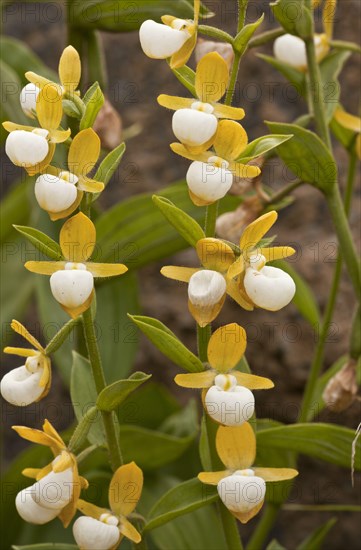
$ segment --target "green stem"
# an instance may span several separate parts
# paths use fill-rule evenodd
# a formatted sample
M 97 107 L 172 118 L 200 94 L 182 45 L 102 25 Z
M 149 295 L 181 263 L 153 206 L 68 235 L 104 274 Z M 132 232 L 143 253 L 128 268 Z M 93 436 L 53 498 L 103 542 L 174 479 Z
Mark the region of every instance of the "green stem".
M 198 32 L 207 36 L 223 41 L 232 45 L 233 45 L 234 39 L 231 35 L 226 32 L 214 27 L 206 25 L 199 25 L 198 28 Z
M 270 196 L 268 201 L 268 205 L 275 204 L 281 200 L 286 197 L 293 191 L 305 183 L 301 180 L 297 180 L 286 186 L 277 192 Z
M 247 546 L 246 550 L 258 550 L 262 549 L 267 538 L 277 518 L 280 507 L 279 505 L 268 503 L 265 507 L 264 511 L 255 531 L 254 531 L 252 536 Z
M 49 355 L 57 351 L 72 331 L 80 322 L 80 318 L 75 318 L 77 319 L 72 319 L 65 324 L 63 326 L 47 345 L 45 349 L 46 355 Z
M 238 0 L 238 22 L 237 33 L 239 33 L 243 28 L 245 24 L 248 0 Z
M 206 207 L 205 233 L 206 237 L 213 237 L 215 234 L 215 230 L 218 211 L 218 201 Z
M 231 71 L 230 79 L 225 99 L 224 103 L 227 105 L 231 105 L 233 97 L 235 91 L 235 87 L 237 79 L 239 69 L 239 65 L 241 57 L 241 53 L 235 52 L 234 62 L 233 63 Z
M 198 353 L 199 357 L 202 362 L 207 362 L 208 360 L 207 353 L 207 349 L 209 341 L 211 334 L 211 326 L 210 324 L 206 326 L 201 328 L 198 324 L 197 327 L 197 337 Z
M 219 511 L 222 523 L 227 544 L 227 548 L 230 550 L 243 550 L 243 545 L 239 535 L 237 523 L 234 517 L 230 513 L 223 503 L 219 501 L 218 506 L 217 505 Z
M 98 396 L 106 386 L 106 383 L 101 360 L 91 309 L 91 307 L 83 313 L 83 321 L 84 331 L 90 363 Z M 102 411 L 102 417 L 105 429 L 111 466 L 114 472 L 123 462 L 119 442 L 118 434 L 114 417 L 113 412 Z

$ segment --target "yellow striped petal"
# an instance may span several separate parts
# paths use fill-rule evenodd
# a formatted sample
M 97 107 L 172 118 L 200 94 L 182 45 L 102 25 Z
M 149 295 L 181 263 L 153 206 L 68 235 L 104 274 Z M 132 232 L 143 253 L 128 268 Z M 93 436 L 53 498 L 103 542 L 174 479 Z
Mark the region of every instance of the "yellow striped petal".
M 256 476 L 263 478 L 267 482 L 276 482 L 285 480 L 292 479 L 298 475 L 298 471 L 294 469 L 290 468 L 268 468 L 256 467 L 251 469 L 255 470 L 254 471 Z
M 234 120 L 240 120 L 244 118 L 245 114 L 244 109 L 230 106 L 218 103 L 213 104 L 214 110 L 213 114 L 219 118 Z
M 196 249 L 198 256 L 202 264 L 206 269 L 213 270 L 223 273 L 234 263 L 235 259 L 234 253 L 230 246 L 218 239 L 212 238 L 205 238 L 197 241 Z
M 219 122 L 214 144 L 214 148 L 218 156 L 227 160 L 233 160 L 241 154 L 248 142 L 248 137 L 246 132 L 240 124 L 232 120 L 223 120 Z
M 274 224 L 276 222 L 278 215 L 276 211 L 272 211 L 263 215 L 247 226 L 241 237 L 240 242 L 240 246 L 241 250 L 249 250 L 254 248 L 258 243 Z
M 96 232 L 95 227 L 91 220 L 81 212 L 67 220 L 61 229 L 59 239 L 60 246 L 64 257 L 66 259 L 73 262 L 86 262 L 89 257 L 91 256 L 95 246 L 96 240 Z
M 141 536 L 140 534 L 134 526 L 124 517 L 122 517 L 119 526 L 118 526 L 120 533 L 133 542 L 137 544 L 141 541 Z
M 194 0 L 194 21 L 195 25 L 198 25 L 199 17 L 200 10 L 201 0 Z
M 38 95 L 36 109 L 37 117 L 42 128 L 49 130 L 56 130 L 60 125 L 63 113 L 62 106 L 62 97 L 56 85 L 49 83 L 42 88 Z
M 102 192 L 104 188 L 104 183 L 100 182 L 84 176 L 80 176 L 77 186 L 81 191 L 96 193 Z
M 40 430 L 35 429 L 22 426 L 12 426 L 12 429 L 17 432 L 20 437 L 34 443 L 51 447 L 59 447 L 58 441 L 49 435 Z
M 98 263 L 90 262 L 86 264 L 87 266 L 87 270 L 91 272 L 95 277 L 110 277 L 124 274 L 129 269 L 123 264 L 116 264 Z
M 24 348 L 10 347 L 5 347 L 3 351 L 8 354 L 13 354 L 22 357 L 33 357 L 39 354 L 38 353 L 38 352 L 33 349 Z
M 197 39 L 197 35 L 194 27 L 193 32 L 190 26 L 187 30 L 192 32 L 191 36 L 175 54 L 171 57 L 170 62 L 170 69 L 176 69 L 182 67 L 186 64 L 190 57 L 196 45 Z
M 78 176 L 86 176 L 94 167 L 99 157 L 101 148 L 101 144 L 99 136 L 94 131 L 92 128 L 88 128 L 83 130 L 76 135 L 73 140 L 70 147 L 68 157 L 68 167 L 70 171 Z
M 165 266 L 160 271 L 162 275 L 168 278 L 182 282 L 188 283 L 193 274 L 201 270 L 200 268 L 179 267 L 177 266 Z
M 255 459 L 256 451 L 256 437 L 248 421 L 240 426 L 231 427 L 221 426 L 218 429 L 216 437 L 216 446 L 218 454 L 223 463 L 228 469 L 233 470 L 246 469 L 251 467 Z
M 178 97 L 179 96 L 173 96 L 162 94 L 158 96 L 157 100 L 160 105 L 166 108 L 173 110 L 177 110 L 186 108 L 190 108 L 192 104 L 196 101 L 195 99 Z
M 217 485 L 223 478 L 228 476 L 231 473 L 226 470 L 222 470 L 224 471 L 208 472 L 202 472 L 197 475 L 198 479 L 203 483 L 211 485 Z
M 339 107 L 334 111 L 334 118 L 339 124 L 345 128 L 355 132 L 360 133 L 361 131 L 361 118 L 348 113 L 343 110 Z
M 218 328 L 212 335 L 209 342 L 207 351 L 208 355 L 208 360 L 212 368 L 213 368 L 219 372 L 226 372 L 232 369 L 237 365 L 244 353 L 246 348 L 247 342 L 246 332 L 241 326 L 236 323 L 231 323 Z
M 244 309 L 251 312 L 254 308 L 254 304 L 250 300 L 240 284 L 239 281 L 227 279 L 227 294 L 237 303 Z
M 29 261 L 25 263 L 24 267 L 31 272 L 44 275 L 51 275 L 57 271 L 64 269 L 66 262 L 61 261 L 57 262 L 53 261 Z
M 236 377 L 238 384 L 252 390 L 270 389 L 274 387 L 274 383 L 270 379 L 263 377 L 246 373 L 244 373 L 237 371 L 232 371 L 231 374 Z
M 216 201 L 207 201 L 201 198 L 196 196 L 189 188 L 188 190 L 189 196 L 192 201 L 195 205 L 200 207 L 205 206 L 207 206 L 211 204 Z
M 20 322 L 14 319 L 13 319 L 11 323 L 11 326 L 12 330 L 23 337 L 26 340 L 36 349 L 44 353 L 44 349 L 37 339 L 33 336 L 30 333 Z
M 217 102 L 226 92 L 229 79 L 229 70 L 226 61 L 216 52 L 211 52 L 202 57 L 197 66 L 196 70 L 195 85 L 197 97 L 203 102 Z
M 117 469 L 113 476 L 109 486 L 109 502 L 112 512 L 117 516 L 127 516 L 133 512 L 140 498 L 143 485 L 143 472 L 133 461 L 131 463 L 121 466 Z M 129 488 L 131 488 L 131 499 Z
M 296 252 L 294 248 L 287 246 L 281 246 L 277 247 L 268 247 L 264 248 L 262 247 L 256 251 L 261 254 L 266 258 L 266 262 L 271 262 L 278 259 L 283 259 L 293 255 Z
M 245 524 L 258 514 L 262 507 L 263 507 L 264 501 L 260 503 L 248 512 L 236 512 L 230 511 L 234 517 L 239 520 L 242 524 Z
M 196 373 L 178 374 L 174 379 L 177 385 L 187 388 L 195 388 L 199 389 L 206 388 L 210 387 L 213 383 L 216 373 L 213 371 L 207 370 L 207 371 Z
M 67 92 L 74 93 L 77 88 L 80 81 L 81 73 L 81 63 L 79 55 L 75 48 L 71 46 L 67 46 L 64 50 L 60 58 L 59 65 L 59 74 L 60 80 L 63 86 Z
M 198 154 L 193 153 L 187 148 L 182 144 L 180 143 L 175 142 L 170 145 L 170 147 L 174 153 L 185 158 L 189 160 L 196 161 L 205 162 L 205 164 L 212 155 L 212 152 L 202 152 Z

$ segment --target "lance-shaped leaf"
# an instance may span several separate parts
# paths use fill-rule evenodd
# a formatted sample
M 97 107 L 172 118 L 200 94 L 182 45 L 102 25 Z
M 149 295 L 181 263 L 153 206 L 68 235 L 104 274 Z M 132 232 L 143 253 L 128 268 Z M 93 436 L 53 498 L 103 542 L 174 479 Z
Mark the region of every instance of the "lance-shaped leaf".
M 108 411 L 115 410 L 128 396 L 131 393 L 150 378 L 152 377 L 142 372 L 135 372 L 127 379 L 119 380 L 108 386 L 99 394 L 96 405 L 97 404 L 98 409 Z
M 170 200 L 164 197 L 153 195 L 152 199 L 154 203 L 159 209 L 165 217 L 184 239 L 192 246 L 194 246 L 201 239 L 205 237 L 204 231 L 194 219 L 182 210 L 174 205 Z
M 288 135 L 283 135 L 272 134 L 260 137 L 250 143 L 243 149 L 242 153 L 238 156 L 237 161 L 244 163 L 246 163 L 255 158 L 259 157 L 272 150 L 293 137 L 292 134 Z
M 80 130 L 86 129 L 92 127 L 100 110 L 104 103 L 104 96 L 100 88 L 99 83 L 95 82 L 84 97 L 84 101 L 86 106 L 85 111 L 81 119 L 80 124 Z
M 21 234 L 25 236 L 41 253 L 45 255 L 54 260 L 61 260 L 63 256 L 59 244 L 42 232 L 34 228 L 29 227 L 25 226 L 15 225 L 13 227 Z
M 258 20 L 253 23 L 248 24 L 244 26 L 236 36 L 233 45 L 234 49 L 240 54 L 243 55 L 246 50 L 247 50 L 248 44 L 253 35 L 259 26 L 260 26 L 264 19 L 264 13 Z

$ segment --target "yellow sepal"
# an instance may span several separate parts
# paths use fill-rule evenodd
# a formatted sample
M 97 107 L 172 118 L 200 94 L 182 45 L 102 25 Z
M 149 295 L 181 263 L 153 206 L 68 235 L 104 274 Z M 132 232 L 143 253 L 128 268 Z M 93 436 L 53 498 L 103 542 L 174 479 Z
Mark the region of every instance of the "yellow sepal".
M 290 468 L 269 468 L 255 467 L 251 469 L 253 469 L 255 473 L 255 476 L 261 477 L 263 479 L 267 482 L 275 482 L 292 479 L 298 475 L 298 471 L 294 469 Z
M 202 264 L 206 269 L 213 270 L 223 273 L 225 273 L 235 260 L 235 256 L 233 251 L 229 245 L 218 239 L 212 238 L 205 238 L 197 241 L 196 249 L 198 256 Z
M 137 544 L 141 541 L 141 536 L 140 534 L 134 526 L 124 517 L 122 517 L 119 526 L 118 526 L 120 533 L 133 542 Z
M 60 261 L 54 262 L 56 261 L 27 261 L 24 266 L 27 270 L 33 273 L 45 275 L 51 275 L 57 271 L 64 269 L 66 262 Z
M 87 192 L 95 193 L 99 193 L 103 191 L 104 189 L 104 183 L 94 180 L 85 176 L 81 176 L 79 179 L 77 187 L 82 191 Z
M 39 400 L 46 396 L 50 388 L 51 382 L 51 363 L 49 358 L 45 356 L 42 356 L 42 359 L 43 373 L 41 377 L 39 382 L 39 386 L 44 388 L 44 390 L 42 394 L 39 399 Z
M 99 136 L 94 131 L 92 128 L 88 128 L 78 133 L 74 138 L 69 149 L 68 158 L 68 167 L 71 172 L 79 176 L 86 176 L 94 167 L 99 157 L 101 148 L 101 144 Z
M 198 388 L 196 389 L 208 388 L 212 385 L 215 377 L 217 373 L 208 369 L 207 371 L 196 373 L 178 374 L 174 380 L 176 384 L 182 387 L 189 388 Z
M 226 470 L 222 470 L 224 471 L 210 472 L 203 472 L 199 473 L 197 477 L 202 483 L 212 485 L 216 485 L 225 477 L 226 477 L 232 473 Z
M 212 368 L 222 373 L 227 372 L 232 369 L 237 365 L 244 353 L 246 348 L 247 342 L 246 332 L 241 326 L 236 323 L 230 323 L 219 328 L 212 334 L 207 348 L 208 360 Z
M 63 440 L 57 431 L 47 419 L 45 419 L 43 425 L 43 432 L 50 436 L 58 442 L 59 448 L 64 448 L 66 447 Z
M 230 511 L 234 517 L 239 520 L 242 524 L 246 524 L 249 521 L 255 516 L 256 516 L 263 506 L 264 502 L 263 500 L 261 503 L 260 503 L 249 511 L 247 512 L 236 512 Z
M 71 135 L 71 131 L 72 130 L 69 129 L 65 130 L 51 130 L 50 133 L 50 142 L 56 144 L 60 143 L 64 143 L 70 136 Z
M 11 132 L 17 130 L 22 130 L 32 132 L 35 128 L 31 126 L 18 124 L 10 121 L 4 121 L 2 124 L 2 125 L 6 131 Z
M 59 444 L 58 440 L 54 438 L 40 430 L 30 428 L 21 426 L 12 426 L 12 429 L 17 432 L 19 436 L 33 443 L 48 446 L 54 448 L 59 448 Z
M 49 83 L 42 88 L 39 93 L 37 98 L 36 109 L 37 117 L 42 128 L 49 130 L 56 130 L 60 125 L 63 113 L 62 104 L 62 97 L 56 85 Z
M 240 255 L 236 260 L 229 268 L 227 272 L 227 277 L 230 279 L 234 279 L 234 278 L 239 276 L 245 269 L 245 263 L 242 255 Z
M 357 133 L 361 133 L 361 118 L 350 114 L 338 107 L 335 111 L 333 116 L 338 123 L 345 128 Z
M 191 35 L 189 39 L 184 43 L 180 50 L 179 50 L 171 57 L 170 62 L 170 68 L 175 69 L 179 68 L 185 65 L 189 59 L 196 45 L 197 41 L 197 35 L 194 27 L 193 32 L 190 26 L 188 31 L 191 31 Z
M 214 143 L 214 148 L 218 156 L 227 160 L 234 160 L 240 155 L 245 148 L 248 142 L 248 137 L 246 132 L 240 124 L 232 120 L 222 120 L 218 123 L 218 127 Z
M 201 198 L 196 195 L 189 189 L 188 190 L 189 196 L 191 200 L 196 206 L 200 207 L 207 206 L 215 202 L 216 201 L 207 201 Z
M 112 512 L 117 516 L 127 516 L 133 512 L 140 498 L 143 485 L 143 472 L 133 461 L 131 463 L 121 466 L 117 469 L 113 476 L 109 486 L 109 502 Z M 129 499 L 129 488 L 132 487 L 132 495 Z
M 95 227 L 91 220 L 81 212 L 80 212 L 67 220 L 62 227 L 60 232 L 59 241 L 62 252 L 65 259 L 72 262 L 86 262 L 88 258 L 92 255 L 96 242 L 96 232 Z
M 211 52 L 202 57 L 198 64 L 196 69 L 195 86 L 197 97 L 203 102 L 217 102 L 226 92 L 229 79 L 229 70 L 226 61 L 216 52 Z
M 250 250 L 254 248 L 273 225 L 276 222 L 278 215 L 276 211 L 271 211 L 263 215 L 247 226 L 242 235 L 240 241 L 240 246 L 241 250 Z
M 29 71 L 25 73 L 25 78 L 30 82 L 34 84 L 39 88 L 41 89 L 45 87 L 45 86 L 49 84 L 53 84 L 57 86 L 60 94 L 62 93 L 61 85 L 57 85 L 48 79 L 39 75 L 38 74 L 31 71 Z
M 233 471 L 241 469 L 246 469 L 251 467 L 255 459 L 256 453 L 256 439 L 253 430 L 248 422 L 247 422 L 239 426 L 231 427 L 221 426 L 218 428 L 216 438 L 216 447 L 219 456 L 226 468 Z
M 245 117 L 245 113 L 244 109 L 230 106 L 219 103 L 213 104 L 214 110 L 213 114 L 218 118 L 225 119 L 236 120 L 240 120 Z
M 17 355 L 21 357 L 32 357 L 38 355 L 38 352 L 33 349 L 25 348 L 9 347 L 5 347 L 3 351 L 4 353 Z
M 218 315 L 223 307 L 226 296 L 224 293 L 224 296 L 215 304 L 211 306 L 196 306 L 188 300 L 188 308 L 191 314 L 197 323 L 200 327 L 204 327 L 213 321 Z
M 323 8 L 322 15 L 323 26 L 327 37 L 330 41 L 332 39 L 334 22 L 335 18 L 337 4 L 337 0 L 326 0 Z
M 277 247 L 271 247 L 261 248 L 256 251 L 261 254 L 266 258 L 266 262 L 271 262 L 278 259 L 283 259 L 293 255 L 296 252 L 294 248 L 287 246 L 281 246 Z
M 239 305 L 244 309 L 248 311 L 252 311 L 254 309 L 254 305 L 245 292 L 239 281 L 235 280 L 227 279 L 227 294 Z
M 56 473 L 62 472 L 71 467 L 73 462 L 70 453 L 63 451 L 60 456 L 56 462 L 53 466 L 52 470 Z
M 102 514 L 108 514 L 110 513 L 109 509 L 99 507 L 91 503 L 85 501 L 81 499 L 79 499 L 77 503 L 77 509 L 87 516 L 98 520 Z
M 274 383 L 270 379 L 252 374 L 244 373 L 237 371 L 233 371 L 229 373 L 236 377 L 238 384 L 252 390 L 270 389 L 274 387 Z
M 38 479 L 38 476 L 42 469 L 38 468 L 26 468 L 20 473 L 26 477 L 28 477 L 34 479 Z
M 181 143 L 175 142 L 170 145 L 170 147 L 174 153 L 175 153 L 189 160 L 202 162 L 206 163 L 208 160 L 212 155 L 212 153 L 208 151 L 207 152 L 205 151 L 198 154 L 193 153 Z
M 238 178 L 253 178 L 257 177 L 261 173 L 261 169 L 257 166 L 249 164 L 244 164 L 232 161 L 229 164 L 228 169 Z
M 165 266 L 160 271 L 162 275 L 168 278 L 182 282 L 188 283 L 193 274 L 194 274 L 201 270 L 200 268 L 179 267 L 177 266 Z
M 178 97 L 179 96 L 173 96 L 162 94 L 158 96 L 157 100 L 160 105 L 166 108 L 173 110 L 185 109 L 186 108 L 191 108 L 191 105 L 196 101 L 195 99 Z
M 85 312 L 91 305 L 92 301 L 94 297 L 94 289 L 91 294 L 87 300 L 81 305 L 76 308 L 68 308 L 64 305 L 60 304 L 62 308 L 70 317 L 74 319 L 76 318 Z
M 80 81 L 81 73 L 81 63 L 79 55 L 75 48 L 70 45 L 65 48 L 60 58 L 59 65 L 59 74 L 60 80 L 64 88 L 67 92 L 74 93 L 78 86 Z
M 35 348 L 40 352 L 44 352 L 44 348 L 42 346 L 35 337 L 31 335 L 29 331 L 18 321 L 14 319 L 13 319 L 11 323 L 11 326 L 12 330 L 23 337 L 26 340 Z
M 87 270 L 91 272 L 94 277 L 110 277 L 124 274 L 129 269 L 123 264 L 114 264 L 100 263 L 89 262 L 87 265 Z

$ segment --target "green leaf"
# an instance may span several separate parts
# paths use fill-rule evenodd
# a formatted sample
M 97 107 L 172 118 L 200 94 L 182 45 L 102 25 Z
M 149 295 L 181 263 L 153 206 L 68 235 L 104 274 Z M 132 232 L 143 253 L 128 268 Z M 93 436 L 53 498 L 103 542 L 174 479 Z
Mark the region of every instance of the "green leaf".
M 305 76 L 303 72 L 296 69 L 290 65 L 279 60 L 274 57 L 259 53 L 258 52 L 257 56 L 269 64 L 281 73 L 295 88 L 298 94 L 302 96 L 305 96 L 307 92 L 306 81 Z
M 296 291 L 293 302 L 303 317 L 309 322 L 312 327 L 320 327 L 321 319 L 319 308 L 313 292 L 311 288 L 292 266 L 290 263 L 283 260 L 278 260 L 271 263 L 273 265 L 281 269 L 290 275 L 294 281 L 296 286 Z
M 314 185 L 324 192 L 326 192 L 333 188 L 337 181 L 337 166 L 332 156 L 320 138 L 314 133 L 297 125 L 282 123 L 266 122 L 271 131 L 281 134 L 288 134 L 292 133 L 294 136 L 292 140 L 279 146 L 278 150 L 278 154 L 283 161 L 291 171 L 295 173 L 301 180 Z
M 14 225 L 14 227 L 17 231 L 28 239 L 35 247 L 38 250 L 43 254 L 52 259 L 57 261 L 63 259 L 62 251 L 59 244 L 42 232 L 34 228 L 23 226 L 18 225 Z
M 79 120 L 82 118 L 82 114 L 73 101 L 67 99 L 63 99 L 62 102 L 63 110 L 66 115 Z
M 329 532 L 338 520 L 336 518 L 332 518 L 323 525 L 312 532 L 301 544 L 297 546 L 297 550 L 320 550 L 323 548 L 323 544 Z
M 293 451 L 317 458 L 321 460 L 347 468 L 350 468 L 351 460 L 351 449 L 355 434 L 353 430 L 335 425 L 320 423 L 309 424 L 308 423 L 283 426 L 257 431 L 257 439 L 258 445 L 264 448 L 278 448 Z M 361 458 L 360 447 L 358 447 L 355 459 L 355 470 L 361 470 Z
M 311 10 L 306 5 L 304 0 L 299 0 L 296 2 L 293 0 L 278 0 L 275 2 L 270 4 L 272 11 L 276 18 L 282 26 L 288 33 L 304 38 L 311 37 L 313 32 L 313 16 Z
M 270 134 L 272 135 L 263 136 L 249 143 L 240 156 L 236 159 L 238 162 L 247 163 L 251 160 L 265 154 L 269 151 L 272 150 L 293 137 L 292 135 L 274 135 Z
M 169 199 L 160 196 L 154 195 L 152 199 L 154 203 L 160 210 L 164 216 L 168 221 L 191 246 L 195 246 L 199 240 L 205 237 L 205 233 L 198 223 L 190 216 L 182 210 L 176 207 Z
M 266 549 L 267 550 L 288 550 L 283 546 L 275 539 L 273 539 L 268 545 Z
M 15 71 L 4 61 L 0 59 L 0 77 L 2 82 L 1 93 L 1 102 L 2 106 L 1 119 L 1 123 L 7 120 L 17 122 L 20 124 L 29 124 L 29 119 L 27 118 L 22 110 L 20 103 L 19 96 L 21 88 L 21 83 L 19 78 Z M 9 133 L 0 125 L 1 131 L 0 130 L 1 141 L 5 141 Z
M 152 376 L 141 372 L 135 372 L 127 380 L 119 380 L 108 386 L 100 393 L 96 402 L 98 409 L 106 411 L 114 410 L 135 390 L 142 384 L 148 380 Z
M 170 490 L 158 500 L 148 515 L 148 520 L 145 526 L 145 530 L 148 531 L 166 523 L 177 517 L 191 512 L 201 507 L 216 501 L 218 498 L 216 487 L 208 486 L 201 483 L 197 478 L 193 478 L 178 485 Z
M 119 145 L 106 156 L 100 164 L 98 168 L 94 177 L 95 180 L 103 182 L 106 187 L 111 178 L 114 173 L 118 167 L 126 149 L 125 143 L 124 142 Z M 97 197 L 100 194 L 96 194 Z
M 73 354 L 73 361 L 71 377 L 70 391 L 72 403 L 77 420 L 80 422 L 88 410 L 96 405 L 97 397 L 97 393 L 92 375 L 90 361 L 74 351 Z M 101 445 L 105 444 L 105 436 L 100 413 L 88 433 L 88 439 L 91 444 Z
M 185 347 L 172 331 L 169 330 L 166 326 L 156 319 L 143 316 L 133 316 L 129 315 L 130 318 L 138 327 L 162 353 L 176 364 L 189 372 L 202 372 L 204 368 L 203 364 L 198 357 Z
M 258 20 L 253 23 L 248 24 L 243 27 L 237 35 L 234 40 L 233 47 L 238 53 L 242 55 L 247 50 L 248 44 L 253 35 L 259 26 L 260 26 L 264 19 L 264 13 Z
M 32 178 L 27 177 L 13 184 L 1 202 L 1 217 L 0 221 L 1 227 L 1 242 L 7 239 L 11 233 L 14 233 L 13 224 L 14 220 L 21 223 L 27 223 L 30 216 L 29 187 L 33 185 Z
M 83 100 L 86 106 L 85 111 L 82 118 L 80 122 L 80 131 L 92 127 L 99 112 L 104 103 L 104 96 L 100 88 L 99 83 L 95 82 L 85 95 Z
M 177 69 L 172 69 L 172 71 L 181 84 L 195 97 L 197 97 L 195 86 L 195 72 L 191 68 L 186 65 L 182 67 Z
M 345 63 L 350 56 L 350 52 L 343 50 L 335 50 L 337 51 L 332 51 L 320 62 L 320 69 L 323 86 L 322 90 L 323 92 L 326 114 L 328 122 L 332 119 L 333 114 L 338 105 L 339 101 L 341 88 L 338 79 L 340 73 Z

